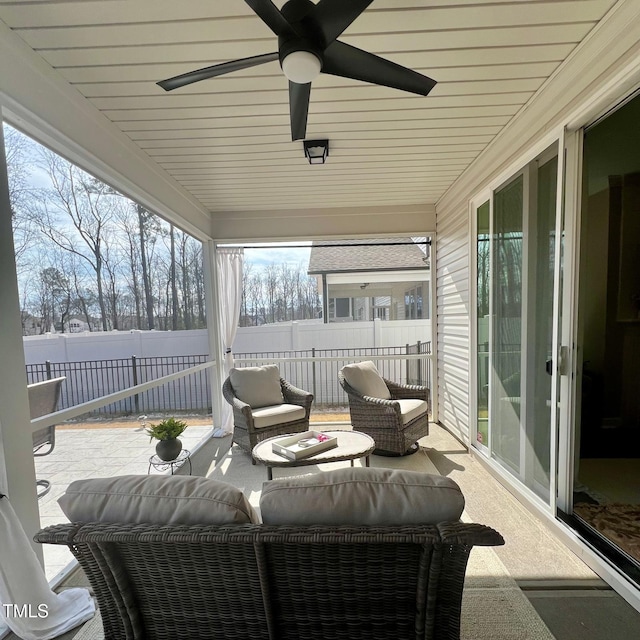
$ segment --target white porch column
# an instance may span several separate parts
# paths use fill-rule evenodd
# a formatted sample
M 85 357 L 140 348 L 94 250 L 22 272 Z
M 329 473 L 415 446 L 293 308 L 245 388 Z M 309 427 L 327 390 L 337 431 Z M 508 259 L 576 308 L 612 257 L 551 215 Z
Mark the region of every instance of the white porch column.
M 213 425 L 214 429 L 222 427 L 222 403 L 226 402 L 222 394 L 223 372 L 222 342 L 217 319 L 218 315 L 219 296 L 218 294 L 215 244 L 213 240 L 203 241 L 204 274 L 205 284 L 205 298 L 207 321 L 207 329 L 210 358 L 216 360 L 216 365 L 211 371 L 210 379 L 211 383 L 211 394 L 213 417 Z
M 13 508 L 30 540 L 40 527 L 36 490 L 36 482 L 27 388 L 27 381 L 23 346 L 18 288 L 13 241 L 6 162 L 3 133 L 0 125 L 0 301 L 0 352 L 2 356 L 2 365 L 0 369 L 0 492 L 9 496 Z M 32 542 L 40 563 L 43 563 L 42 547 Z

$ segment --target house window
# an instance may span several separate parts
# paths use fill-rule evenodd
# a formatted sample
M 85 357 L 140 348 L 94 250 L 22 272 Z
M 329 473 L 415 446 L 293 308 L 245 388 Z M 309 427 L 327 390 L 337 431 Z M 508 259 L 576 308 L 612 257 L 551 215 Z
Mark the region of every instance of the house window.
M 343 298 L 331 298 L 329 304 L 329 318 L 346 320 L 351 318 L 351 299 L 347 297 Z
M 429 317 L 428 308 L 426 314 L 425 311 L 423 301 L 423 286 L 419 285 L 405 292 L 405 319 L 420 319 Z

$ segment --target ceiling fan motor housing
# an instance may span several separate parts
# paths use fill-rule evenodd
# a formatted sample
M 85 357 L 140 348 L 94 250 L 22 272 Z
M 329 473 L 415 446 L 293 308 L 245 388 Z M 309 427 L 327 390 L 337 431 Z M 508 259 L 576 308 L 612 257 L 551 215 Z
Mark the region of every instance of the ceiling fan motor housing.
M 323 60 L 322 52 L 310 45 L 307 41 L 296 36 L 287 39 L 279 38 L 279 57 L 280 65 L 286 75 L 291 81 L 303 84 L 310 82 L 321 72 Z M 291 67 L 295 68 L 301 66 L 299 73 L 301 73 L 300 79 L 296 78 L 296 71 L 290 71 Z M 313 59 L 307 54 L 310 54 L 317 59 L 317 66 Z M 308 55 L 305 56 L 295 56 L 302 52 Z M 290 56 L 288 63 L 284 60 Z
M 323 62 L 322 34 L 313 21 L 304 19 L 310 10 L 317 6 L 310 0 L 290 0 L 281 8 L 281 13 L 294 29 L 295 33 L 283 33 L 278 36 L 280 66 L 291 81 L 305 84 L 309 82 L 320 73 Z M 299 56 L 295 59 L 290 59 L 288 64 L 284 62 L 289 55 L 304 52 L 314 55 L 320 65 L 308 56 Z

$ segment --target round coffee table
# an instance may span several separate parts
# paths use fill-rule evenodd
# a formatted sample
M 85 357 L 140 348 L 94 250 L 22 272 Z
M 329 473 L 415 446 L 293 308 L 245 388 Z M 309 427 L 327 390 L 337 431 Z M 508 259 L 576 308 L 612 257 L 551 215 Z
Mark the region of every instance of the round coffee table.
M 371 437 L 363 433 L 355 431 L 323 431 L 323 433 L 337 438 L 337 446 L 333 448 L 308 457 L 296 460 L 287 459 L 272 450 L 272 442 L 287 436 L 280 435 L 264 440 L 254 447 L 252 453 L 254 459 L 267 467 L 268 480 L 273 479 L 272 471 L 273 467 L 292 467 L 312 465 L 342 461 L 351 461 L 351 467 L 355 459 L 365 457 L 365 464 L 368 468 L 370 464 L 369 456 L 375 448 L 375 442 Z

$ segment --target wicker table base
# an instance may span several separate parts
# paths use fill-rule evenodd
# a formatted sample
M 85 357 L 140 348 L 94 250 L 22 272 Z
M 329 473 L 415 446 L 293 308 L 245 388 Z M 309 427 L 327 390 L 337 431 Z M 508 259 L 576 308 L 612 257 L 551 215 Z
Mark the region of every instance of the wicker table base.
M 272 471 L 273 467 L 292 467 L 312 465 L 341 461 L 351 461 L 352 467 L 354 459 L 365 458 L 365 466 L 370 466 L 369 457 L 375 448 L 375 442 L 369 435 L 355 431 L 323 431 L 323 433 L 337 438 L 338 446 L 300 460 L 290 460 L 272 451 L 272 441 L 287 436 L 278 436 L 264 440 L 254 447 L 252 454 L 254 459 L 267 467 L 267 476 L 270 481 L 273 477 Z

